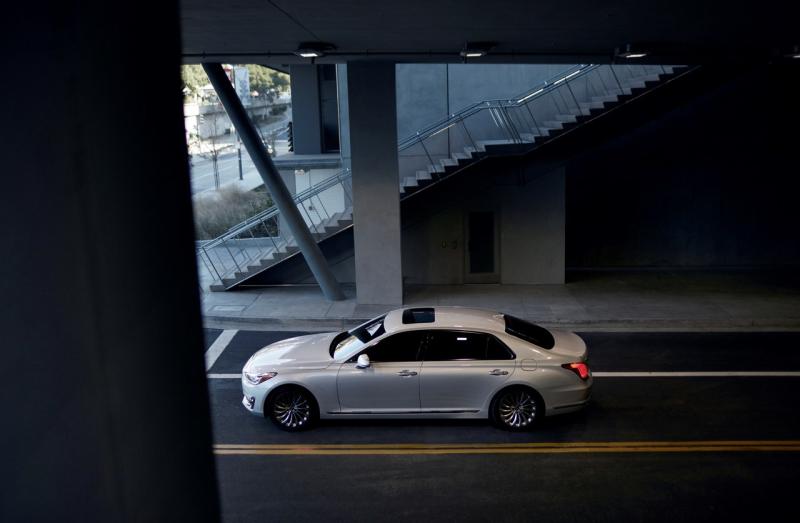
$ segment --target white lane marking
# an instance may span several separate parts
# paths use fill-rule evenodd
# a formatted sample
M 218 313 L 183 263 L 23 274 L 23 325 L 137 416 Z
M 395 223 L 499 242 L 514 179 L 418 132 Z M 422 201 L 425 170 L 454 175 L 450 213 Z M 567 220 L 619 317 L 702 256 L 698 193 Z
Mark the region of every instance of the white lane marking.
M 205 354 L 206 368 L 207 372 L 210 369 L 234 337 L 238 330 L 234 329 L 229 330 L 224 330 L 211 345 Z
M 672 377 L 800 377 L 800 371 L 719 371 L 697 372 L 685 372 L 677 371 L 675 372 L 593 372 L 592 376 L 596 378 L 649 378 Z M 208 379 L 241 379 L 241 374 L 207 374 Z
M 800 377 L 800 371 L 689 371 L 649 372 L 646 371 L 642 372 L 592 372 L 592 377 L 603 378 L 624 378 L 629 377 L 633 378 L 668 377 Z

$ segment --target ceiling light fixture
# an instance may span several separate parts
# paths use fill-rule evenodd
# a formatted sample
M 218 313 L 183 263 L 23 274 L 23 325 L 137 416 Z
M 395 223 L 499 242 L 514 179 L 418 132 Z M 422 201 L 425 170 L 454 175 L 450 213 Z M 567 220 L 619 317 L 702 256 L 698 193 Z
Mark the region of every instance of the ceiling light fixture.
M 792 50 L 792 51 L 784 55 L 788 58 L 796 59 L 800 59 L 800 46 L 795 45 Z
M 334 45 L 320 42 L 305 42 L 300 44 L 294 54 L 302 58 L 318 58 L 324 56 L 326 52 L 333 51 L 335 47 Z
M 649 54 L 646 51 L 630 44 L 626 44 L 623 48 L 617 48 L 615 53 L 617 57 L 628 59 L 637 59 L 645 57 Z
M 479 58 L 485 56 L 494 47 L 494 43 L 488 42 L 466 42 L 460 52 L 460 56 L 464 58 Z

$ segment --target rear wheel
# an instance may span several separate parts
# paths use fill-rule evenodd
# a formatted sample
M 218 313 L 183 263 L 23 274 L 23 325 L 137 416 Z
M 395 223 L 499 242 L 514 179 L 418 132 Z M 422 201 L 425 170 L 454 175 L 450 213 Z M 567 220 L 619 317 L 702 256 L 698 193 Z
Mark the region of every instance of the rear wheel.
M 491 418 L 495 425 L 510 431 L 527 431 L 534 427 L 544 414 L 544 405 L 538 394 L 531 389 L 523 387 L 513 387 L 502 391 L 493 399 L 490 409 Z
M 305 389 L 298 387 L 283 387 L 269 397 L 267 413 L 271 420 L 280 428 L 287 431 L 298 431 L 310 429 L 316 422 L 318 418 L 318 410 L 316 402 L 311 394 Z

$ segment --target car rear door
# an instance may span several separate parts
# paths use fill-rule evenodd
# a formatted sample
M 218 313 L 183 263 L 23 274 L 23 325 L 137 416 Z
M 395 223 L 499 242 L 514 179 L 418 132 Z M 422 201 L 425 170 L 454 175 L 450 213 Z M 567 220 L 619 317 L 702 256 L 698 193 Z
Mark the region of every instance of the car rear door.
M 341 365 L 337 377 L 337 385 L 341 413 L 374 413 L 395 414 L 418 413 L 420 408 L 419 396 L 420 346 L 425 334 L 419 331 L 410 331 L 391 335 L 371 346 Z M 370 358 L 371 366 L 361 369 L 356 367 L 357 356 L 365 352 Z
M 430 330 L 424 347 L 420 384 L 421 412 L 437 411 L 454 412 L 477 412 L 482 408 L 490 396 L 510 378 L 515 368 L 514 354 L 502 342 L 492 335 L 488 333 L 453 330 Z

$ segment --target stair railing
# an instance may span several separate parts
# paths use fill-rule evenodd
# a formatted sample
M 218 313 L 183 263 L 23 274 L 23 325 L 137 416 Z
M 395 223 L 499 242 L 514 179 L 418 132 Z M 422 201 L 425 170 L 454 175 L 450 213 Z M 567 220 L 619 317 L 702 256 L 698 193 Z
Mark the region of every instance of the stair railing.
M 655 65 L 613 65 L 579 64 L 568 68 L 524 93 L 509 99 L 493 99 L 475 103 L 432 124 L 399 142 L 401 165 L 401 179 L 418 170 L 429 170 L 429 166 L 436 166 L 438 162 L 451 158 L 452 152 L 469 151 L 473 152 L 493 143 L 531 144 L 539 137 L 546 136 L 558 129 L 559 118 L 575 118 L 588 115 L 595 98 L 618 96 L 630 93 L 630 89 L 649 77 L 671 71 L 663 66 Z
M 281 226 L 278 206 L 272 206 L 234 226 L 218 237 L 202 243 L 196 250 L 202 279 L 215 281 L 222 284 L 225 279 L 236 279 L 238 274 L 246 272 L 249 266 L 260 263 L 271 255 L 291 254 L 294 248 L 293 237 L 287 228 Z M 328 220 L 352 207 L 352 190 L 350 169 L 344 169 L 295 195 L 293 199 L 306 223 L 313 230 L 322 227 Z M 323 230 L 315 233 L 320 237 L 324 234 Z

